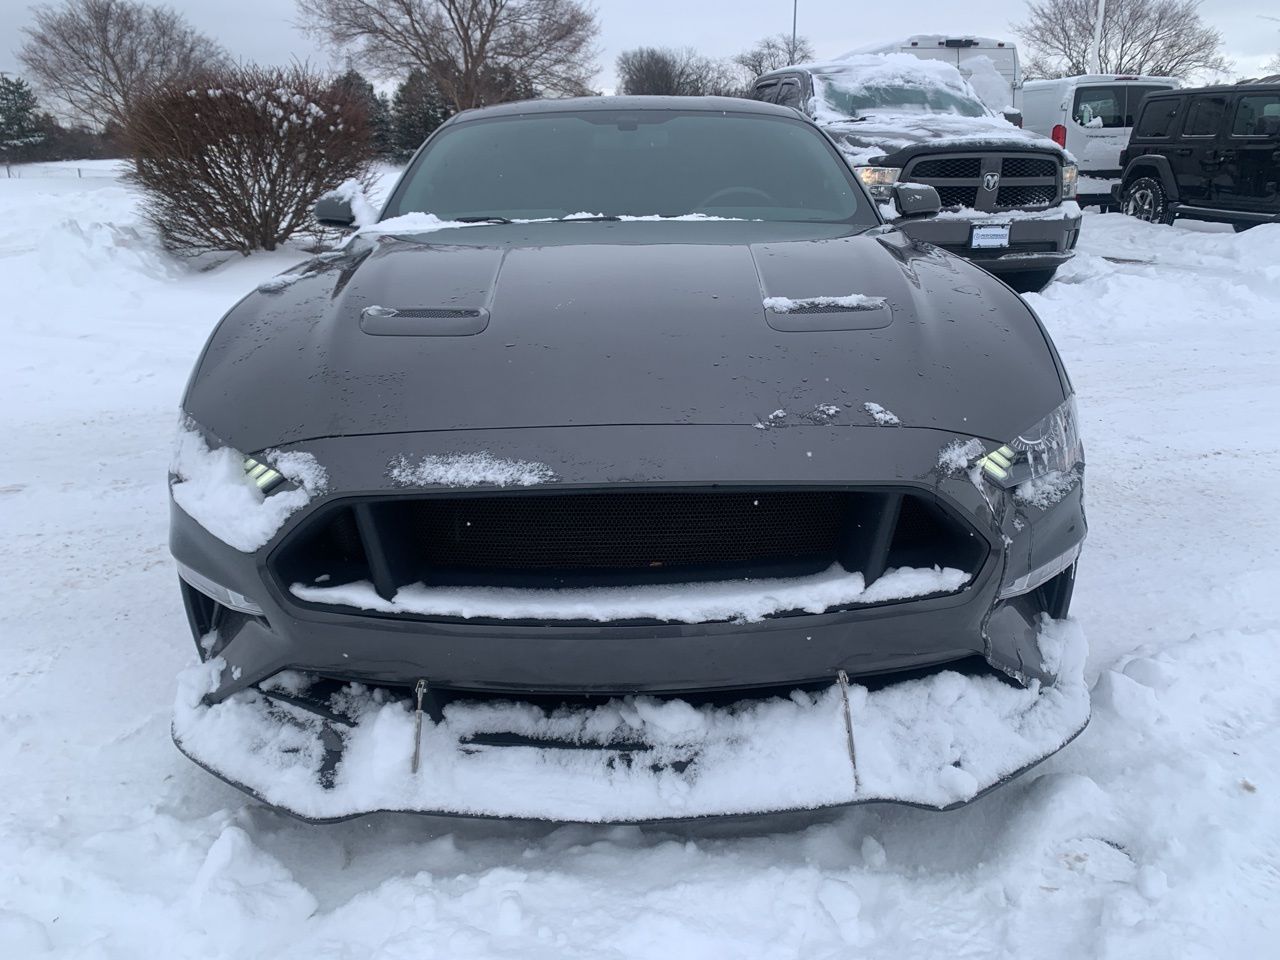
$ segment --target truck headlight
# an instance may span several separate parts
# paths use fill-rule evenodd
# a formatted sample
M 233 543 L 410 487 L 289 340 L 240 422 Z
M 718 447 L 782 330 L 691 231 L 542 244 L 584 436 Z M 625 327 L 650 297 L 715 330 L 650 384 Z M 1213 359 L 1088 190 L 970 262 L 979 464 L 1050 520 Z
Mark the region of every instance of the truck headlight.
M 1027 482 L 1056 473 L 1062 475 L 1068 474 L 1083 462 L 1083 447 L 1078 430 L 1074 396 L 1071 396 L 1046 417 L 1006 444 L 986 454 L 978 460 L 985 478 L 998 487 L 1008 490 Z
M 902 168 L 860 165 L 853 168 L 856 176 L 868 190 L 869 194 L 876 200 L 892 200 L 891 188 L 901 174 Z
M 1063 199 L 1073 199 L 1077 196 L 1078 182 L 1078 169 L 1077 165 L 1068 163 L 1063 166 L 1062 175 L 1062 193 Z

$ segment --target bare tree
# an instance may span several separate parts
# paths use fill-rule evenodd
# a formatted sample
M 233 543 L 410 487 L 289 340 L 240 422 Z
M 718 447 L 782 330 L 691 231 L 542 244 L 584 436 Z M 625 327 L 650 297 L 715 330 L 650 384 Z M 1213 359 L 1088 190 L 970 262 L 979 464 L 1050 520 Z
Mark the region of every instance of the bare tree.
M 583 94 L 596 71 L 594 42 L 599 30 L 594 12 L 581 0 L 296 0 L 305 25 L 337 48 L 351 50 L 377 74 L 388 78 L 417 69 L 428 75 L 447 96 L 453 109 L 465 109 L 519 97 L 530 88 L 555 95 Z
M 136 167 L 129 177 L 144 189 L 144 212 L 169 248 L 179 252 L 272 250 L 288 238 L 312 226 L 311 207 L 322 193 L 341 187 L 354 191 L 367 179 L 373 151 L 365 101 L 348 87 L 298 66 L 287 68 L 236 67 L 198 77 L 196 82 L 174 82 L 137 100 L 124 134 Z
M 47 94 L 63 103 L 72 115 L 99 127 L 112 123 L 124 126 L 135 100 L 168 83 L 225 64 L 226 54 L 215 42 L 191 28 L 179 14 L 166 7 L 150 7 L 134 0 L 68 0 L 60 7 L 37 7 L 34 26 L 25 28 L 27 38 L 17 56 Z
M 691 96 L 714 95 L 732 96 L 740 93 L 740 85 L 729 64 L 702 55 L 691 48 L 678 49 L 642 47 L 622 52 L 617 59 L 619 93 L 630 95 L 652 95 Z
M 1204 22 L 1199 12 L 1200 0 L 1107 0 L 1099 59 L 1102 72 L 1182 77 L 1199 72 L 1218 72 L 1230 68 L 1222 53 L 1222 35 Z M 1097 8 L 1097 0 L 1028 0 L 1028 19 L 1011 28 L 1028 49 L 1026 72 L 1029 77 L 1056 77 L 1087 73 Z
M 812 60 L 816 56 L 811 44 L 806 37 L 797 37 L 793 43 L 792 34 L 783 33 L 761 39 L 753 48 L 734 57 L 734 62 L 746 71 L 748 81 L 752 81 L 758 76 L 783 67 Z

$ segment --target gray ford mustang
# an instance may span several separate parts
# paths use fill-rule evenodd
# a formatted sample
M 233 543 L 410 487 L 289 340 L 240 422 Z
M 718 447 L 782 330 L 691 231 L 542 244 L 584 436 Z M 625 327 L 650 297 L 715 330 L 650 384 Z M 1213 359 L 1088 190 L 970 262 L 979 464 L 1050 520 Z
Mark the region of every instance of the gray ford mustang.
M 171 474 L 171 545 L 201 662 L 183 674 L 173 720 L 175 743 L 198 764 L 270 804 L 310 820 L 334 820 L 379 810 L 617 822 L 753 813 L 884 800 L 944 809 L 970 800 L 1059 750 L 1088 722 L 1081 635 L 1066 617 L 1083 536 L 1082 455 L 1069 379 L 1044 328 L 1022 299 L 978 267 L 890 228 L 825 133 L 782 106 L 726 99 L 600 98 L 510 104 L 456 115 L 422 145 L 374 223 L 363 223 L 338 251 L 314 258 L 248 294 L 217 324 L 189 381 Z M 895 187 L 901 214 L 937 211 L 932 187 Z M 335 193 L 316 208 L 322 221 L 351 224 L 350 193 Z

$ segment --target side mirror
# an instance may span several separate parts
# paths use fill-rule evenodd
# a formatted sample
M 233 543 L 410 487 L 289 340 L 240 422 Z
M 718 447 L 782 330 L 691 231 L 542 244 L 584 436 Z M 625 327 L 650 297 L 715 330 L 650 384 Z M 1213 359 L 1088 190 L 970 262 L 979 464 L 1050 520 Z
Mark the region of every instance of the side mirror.
M 923 217 L 939 214 L 942 205 L 938 192 L 933 186 L 913 183 L 895 183 L 892 187 L 894 204 L 901 218 Z
M 1018 128 L 1022 128 L 1024 124 L 1023 112 L 1020 109 L 1012 107 L 1004 107 L 1001 112 L 1004 118 L 1013 125 Z
M 355 223 L 355 216 L 349 201 L 328 193 L 319 199 L 314 206 L 314 216 L 317 222 L 323 226 L 350 229 Z

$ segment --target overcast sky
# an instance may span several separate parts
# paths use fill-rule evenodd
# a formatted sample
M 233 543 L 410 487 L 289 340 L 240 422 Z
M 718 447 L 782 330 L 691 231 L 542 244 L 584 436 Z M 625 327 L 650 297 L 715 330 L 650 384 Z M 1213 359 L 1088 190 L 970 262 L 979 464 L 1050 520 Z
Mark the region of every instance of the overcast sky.
M 619 52 L 634 46 L 692 46 L 709 55 L 728 57 L 750 46 L 763 35 L 791 30 L 792 0 L 596 0 L 601 27 L 598 88 L 611 88 L 615 81 L 613 65 Z M 819 57 L 832 57 L 872 41 L 889 40 L 910 33 L 968 33 L 1012 39 L 1008 24 L 1025 16 L 1024 0 L 987 0 L 966 4 L 936 0 L 914 0 L 909 7 L 903 2 L 861 3 L 850 0 L 799 0 L 798 31 L 812 41 Z M 223 44 L 237 58 L 264 63 L 285 63 L 297 59 L 327 66 L 334 56 L 297 28 L 294 0 L 174 0 L 169 4 L 184 13 L 193 24 Z M 1235 61 L 1239 75 L 1257 75 L 1262 64 L 1280 51 L 1280 22 L 1268 18 L 1280 16 L 1278 0 L 1211 0 L 1202 6 L 1204 18 L 1224 36 L 1227 57 Z M 20 0 L 0 0 L 0 70 L 20 72 L 15 53 L 22 40 L 21 28 L 30 22 L 30 8 Z

